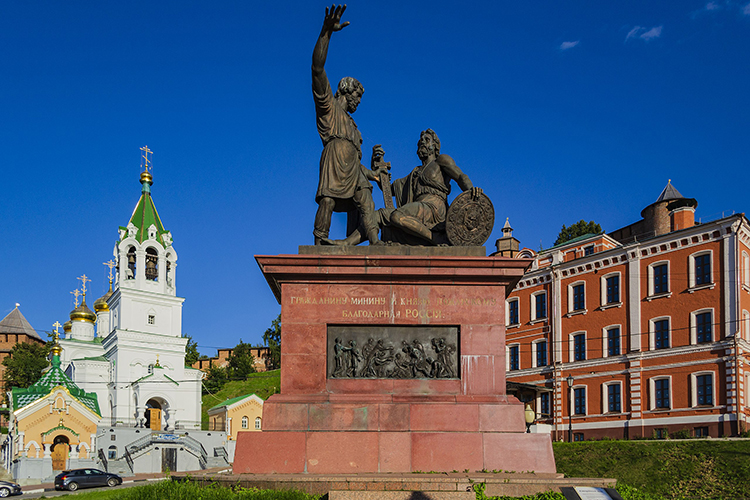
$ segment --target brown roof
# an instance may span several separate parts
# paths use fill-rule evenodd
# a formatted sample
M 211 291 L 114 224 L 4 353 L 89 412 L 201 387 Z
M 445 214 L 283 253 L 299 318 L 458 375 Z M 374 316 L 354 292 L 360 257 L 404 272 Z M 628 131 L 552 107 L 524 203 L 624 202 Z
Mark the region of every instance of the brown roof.
M 32 338 L 42 341 L 42 339 L 22 314 L 17 305 L 0 323 L 0 334 L 25 334 Z

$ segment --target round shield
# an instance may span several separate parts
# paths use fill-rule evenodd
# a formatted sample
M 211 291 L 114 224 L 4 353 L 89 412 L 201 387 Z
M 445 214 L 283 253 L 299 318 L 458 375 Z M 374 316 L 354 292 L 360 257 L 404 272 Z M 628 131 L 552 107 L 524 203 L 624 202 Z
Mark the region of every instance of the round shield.
M 470 191 L 464 191 L 455 198 L 448 209 L 446 220 L 446 231 L 448 239 L 453 246 L 482 246 L 490 236 L 494 225 L 494 208 L 489 198 L 483 193 L 473 200 Z

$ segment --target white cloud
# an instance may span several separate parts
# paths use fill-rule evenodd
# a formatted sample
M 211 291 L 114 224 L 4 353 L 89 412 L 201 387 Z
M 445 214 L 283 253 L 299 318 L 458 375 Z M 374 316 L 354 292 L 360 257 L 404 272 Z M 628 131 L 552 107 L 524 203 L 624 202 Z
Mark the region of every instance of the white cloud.
M 639 38 L 645 41 L 649 41 L 653 39 L 661 36 L 663 26 L 657 26 L 650 29 L 644 28 L 646 27 L 636 26 L 627 33 L 625 41 L 635 38 Z
M 749 3 L 743 7 L 742 11 L 744 15 L 746 15 L 750 16 L 750 3 Z
M 720 9 L 720 5 L 717 3 L 713 1 L 709 1 L 704 7 L 706 11 L 711 11 Z
M 577 41 L 567 41 L 562 43 L 559 48 L 562 52 L 563 51 L 576 47 L 579 44 L 580 40 L 575 40 Z

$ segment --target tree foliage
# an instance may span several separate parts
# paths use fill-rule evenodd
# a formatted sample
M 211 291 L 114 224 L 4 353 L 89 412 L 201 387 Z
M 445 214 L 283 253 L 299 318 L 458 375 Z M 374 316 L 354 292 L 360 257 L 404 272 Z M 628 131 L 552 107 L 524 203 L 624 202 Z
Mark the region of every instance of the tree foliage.
M 197 342 L 193 340 L 192 336 L 184 334 L 182 336 L 188 340 L 186 347 L 185 358 L 185 366 L 191 366 L 200 358 L 200 354 L 198 350 Z
M 49 364 L 47 357 L 51 343 L 44 344 L 30 343 L 17 343 L 12 348 L 9 355 L 1 362 L 5 367 L 3 381 L 6 392 L 15 387 L 26 388 L 40 379 L 43 371 Z
M 203 392 L 214 393 L 220 390 L 225 385 L 228 380 L 228 376 L 226 368 L 212 365 L 208 368 L 206 376 L 203 381 Z
M 276 319 L 273 320 L 271 327 L 266 330 L 263 336 L 263 340 L 265 344 L 269 349 L 268 362 L 268 369 L 276 369 L 280 368 L 281 362 L 281 319 L 279 314 Z
M 601 226 L 593 221 L 587 223 L 583 219 L 567 228 L 564 224 L 557 238 L 554 243 L 555 246 L 566 242 L 583 235 L 591 233 L 592 234 L 599 234 L 603 232 Z
M 228 361 L 228 374 L 230 379 L 235 380 L 239 380 L 246 379 L 248 374 L 256 372 L 255 365 L 255 360 L 251 351 L 252 345 L 245 343 L 240 339 L 240 341 L 233 349 Z

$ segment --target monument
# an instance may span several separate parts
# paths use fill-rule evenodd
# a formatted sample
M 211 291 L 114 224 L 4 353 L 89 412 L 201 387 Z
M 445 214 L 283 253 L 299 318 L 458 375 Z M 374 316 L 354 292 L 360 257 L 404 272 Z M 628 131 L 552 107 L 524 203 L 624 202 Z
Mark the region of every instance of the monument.
M 327 8 L 324 24 L 313 55 L 313 84 L 319 131 L 324 145 L 316 200 L 320 206 L 315 221 L 315 245 L 301 246 L 297 255 L 255 256 L 281 307 L 282 343 L 281 391 L 264 402 L 261 432 L 239 432 L 233 473 L 330 473 L 492 470 L 556 472 L 550 435 L 526 433 L 523 404 L 505 392 L 505 299 L 532 260 L 486 256 L 483 245 L 492 230 L 495 212 L 489 199 L 447 155 L 441 153 L 438 135 L 429 128 L 420 134 L 417 153 L 421 163 L 405 177 L 391 182 L 382 147 L 374 147 L 370 169 L 361 164 L 361 138 L 351 117 L 364 91 L 358 81 L 344 78 L 333 95 L 323 69 L 331 34 L 349 24 L 340 22 L 345 6 Z M 350 221 L 346 238 L 334 241 L 327 236 L 333 210 L 347 211 Z M 379 184 L 385 195 L 385 208 L 374 211 L 371 180 Z M 448 206 L 452 182 L 463 191 Z M 370 246 L 356 246 L 367 239 Z

